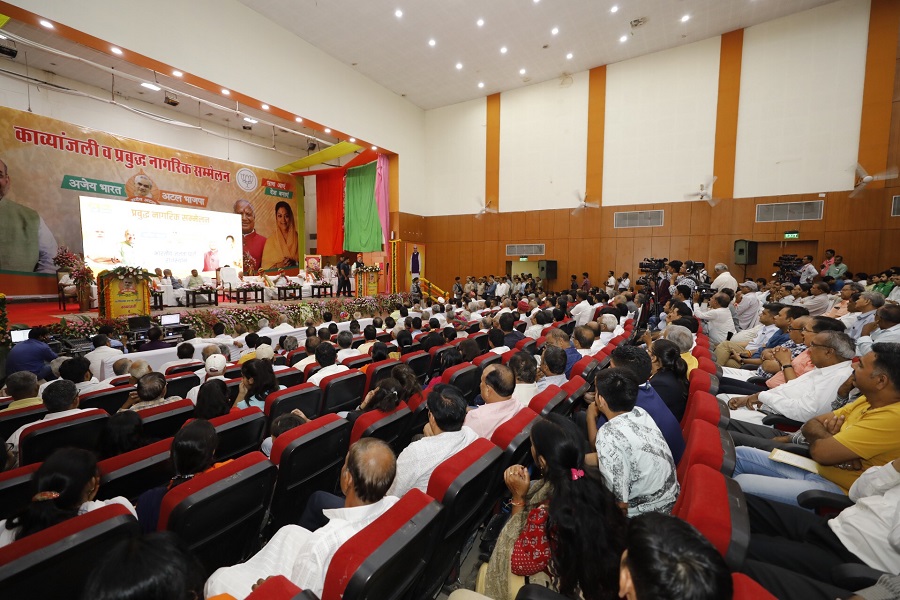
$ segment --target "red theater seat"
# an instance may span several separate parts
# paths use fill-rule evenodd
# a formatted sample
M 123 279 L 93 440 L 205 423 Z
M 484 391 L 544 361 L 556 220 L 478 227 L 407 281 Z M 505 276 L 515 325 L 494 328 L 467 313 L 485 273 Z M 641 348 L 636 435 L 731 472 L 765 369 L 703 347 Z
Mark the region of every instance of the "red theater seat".
M 42 404 L 35 406 L 20 408 L 0 413 L 0 439 L 6 440 L 23 425 L 40 421 L 48 412 L 45 406 Z
M 216 429 L 218 437 L 218 447 L 216 453 L 217 460 L 221 461 L 234 458 L 259 449 L 267 424 L 264 413 L 258 407 L 247 407 L 210 420 Z
M 222 566 L 233 565 L 246 559 L 259 548 L 259 536 L 271 497 L 277 471 L 276 467 L 260 452 L 252 452 L 210 471 L 196 475 L 193 479 L 173 488 L 163 498 L 159 516 L 158 531 L 168 530 L 177 533 L 189 546 L 210 573 Z
M 771 594 L 757 582 L 748 576 L 741 573 L 732 573 L 733 593 L 733 600 L 777 600 L 777 598 Z
M 442 383 L 452 385 L 460 390 L 469 405 L 473 405 L 475 397 L 479 394 L 480 388 L 481 368 L 469 362 L 465 362 L 447 369 L 442 375 Z
M 109 414 L 115 414 L 124 405 L 128 398 L 130 392 L 135 391 L 135 386 L 127 385 L 118 387 L 110 388 L 100 390 L 79 396 L 79 407 L 83 409 L 90 408 L 96 408 L 104 410 Z
M 704 421 L 698 421 L 692 426 L 690 437 L 686 438 L 686 447 L 677 467 L 677 475 L 679 483 L 683 483 L 686 476 L 691 467 L 696 464 L 704 464 L 719 471 L 729 477 L 733 472 L 735 465 L 735 448 L 731 436 L 725 431 Z
M 402 355 L 401 359 L 403 363 L 407 364 L 414 372 L 419 380 L 420 384 L 424 384 L 428 375 L 431 358 L 429 354 L 420 350 Z
M 114 504 L 80 515 L 21 539 L 0 549 L 0 589 L 4 598 L 15 599 L 67 600 L 81 597 L 87 579 L 93 568 L 117 541 L 140 535 L 140 528 L 134 516 L 122 505 Z
M 363 437 L 373 437 L 387 442 L 397 455 L 405 446 L 401 447 L 399 443 L 402 434 L 407 431 L 413 415 L 405 403 L 401 402 L 391 412 L 385 413 L 378 411 L 369 411 L 364 413 L 357 418 L 353 425 L 350 438 L 351 445 Z
M 89 409 L 68 416 L 50 420 L 44 420 L 31 424 L 23 430 L 19 439 L 19 464 L 23 466 L 29 464 L 42 461 L 56 449 L 70 446 L 92 450 L 96 448 L 97 440 L 109 417 L 106 412 L 98 409 Z
M 704 421 L 716 426 L 724 426 L 728 420 L 728 409 L 711 394 L 707 392 L 697 392 L 689 397 L 681 423 L 683 436 L 686 440 L 689 436 L 691 427 L 696 421 Z
M 521 350 L 516 349 L 512 349 L 508 351 L 501 354 L 501 361 L 503 365 L 507 364 L 512 357 Z
M 501 469 L 504 469 L 513 464 L 526 464 L 530 459 L 530 433 L 532 425 L 539 417 L 536 413 L 528 408 L 524 408 L 501 426 L 492 434 L 491 441 L 503 451 L 503 463 Z
M 339 474 L 349 447 L 350 423 L 334 414 L 327 414 L 286 432 L 275 439 L 271 454 L 271 461 L 279 467 L 270 509 L 271 515 L 270 530 L 274 532 L 283 525 L 297 523 L 310 495 L 316 491 L 336 492 Z
M 542 416 L 545 416 L 553 412 L 564 413 L 566 408 L 567 393 L 561 388 L 555 385 L 551 385 L 533 397 L 529 405 L 529 409 Z
M 585 356 L 577 361 L 573 366 L 570 376 L 570 379 L 577 376 L 588 382 L 593 382 L 600 365 L 599 361 L 592 356 Z
M 170 450 L 173 438 L 169 438 L 99 462 L 100 484 L 96 499 L 104 500 L 119 496 L 135 499 L 145 491 L 168 483 L 174 474 L 170 459 Z
M 34 473 L 39 467 L 41 463 L 34 463 L 23 467 L 0 473 L 0 519 L 8 519 L 30 503 L 32 495 L 32 478 Z
M 691 371 L 689 378 L 689 389 L 688 393 L 689 397 L 698 392 L 705 392 L 714 394 L 712 387 L 712 376 L 704 370 L 696 368 Z
M 192 372 L 188 373 L 181 373 L 173 375 L 166 375 L 166 384 L 167 396 L 177 396 L 183 398 L 187 395 L 188 391 L 194 387 L 200 385 L 199 377 Z
M 173 375 L 185 373 L 193 373 L 202 368 L 204 368 L 204 363 L 200 361 L 191 361 L 193 362 L 168 367 L 164 374 L 167 375 Z
M 413 489 L 376 520 L 341 546 L 332 558 L 326 574 L 322 600 L 396 600 L 403 599 L 422 573 L 435 545 L 435 535 L 441 519 L 441 505 L 417 489 Z
M 289 388 L 304 382 L 306 380 L 304 374 L 295 369 L 287 368 L 286 369 L 276 370 L 275 375 L 278 384 Z
M 590 390 L 592 382 L 586 381 L 580 377 L 571 377 L 568 382 L 561 387 L 568 394 L 567 407 L 567 413 L 571 413 L 582 401 L 586 393 Z
M 750 540 L 750 527 L 745 498 L 740 486 L 735 481 L 709 466 L 695 463 L 688 471 L 672 514 L 690 523 L 714 545 L 723 556 L 731 569 L 738 569 L 743 562 Z
M 390 377 L 392 369 L 402 363 L 395 359 L 388 359 L 372 363 L 366 370 L 366 386 L 365 393 L 379 386 L 377 384 L 383 379 Z
M 309 383 L 302 383 L 292 387 L 269 394 L 266 399 L 264 411 L 270 424 L 274 419 L 283 414 L 288 413 L 295 409 L 301 410 L 310 420 L 317 416 L 321 403 L 322 390 L 316 385 Z
M 495 353 L 491 352 L 487 352 L 473 359 L 473 364 L 479 367 L 483 370 L 484 369 L 491 364 L 497 364 L 501 362 L 501 356 Z
M 519 350 L 529 352 L 533 355 L 537 353 L 537 348 L 535 339 L 530 338 L 525 338 L 516 343 L 515 348 Z
M 143 434 L 150 438 L 165 438 L 173 436 L 184 424 L 187 420 L 193 417 L 195 406 L 190 400 L 185 399 L 179 401 L 137 411 L 143 421 Z
M 352 410 L 358 407 L 363 400 L 366 380 L 366 375 L 357 370 L 350 370 L 330 375 L 320 381 L 319 386 L 322 390 L 322 401 L 318 415 Z
M 359 369 L 363 366 L 367 364 L 371 364 L 373 362 L 371 356 L 367 354 L 363 355 L 349 357 L 340 362 L 341 365 L 346 366 L 350 369 Z
M 297 363 L 306 358 L 308 354 L 305 348 L 299 348 L 301 349 L 296 349 L 289 352 L 286 357 L 286 361 L 287 365 L 292 367 Z

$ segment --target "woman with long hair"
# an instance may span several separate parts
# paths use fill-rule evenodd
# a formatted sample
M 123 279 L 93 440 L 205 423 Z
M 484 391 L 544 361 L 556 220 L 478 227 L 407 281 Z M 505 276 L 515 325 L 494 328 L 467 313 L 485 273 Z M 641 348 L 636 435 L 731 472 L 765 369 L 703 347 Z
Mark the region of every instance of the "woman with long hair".
M 684 414 L 689 386 L 687 374 L 688 370 L 687 364 L 681 356 L 678 346 L 673 342 L 666 339 L 659 339 L 651 343 L 649 349 L 652 370 L 649 383 L 658 394 L 671 411 L 677 420 L 681 420 Z
M 542 478 L 532 482 L 525 466 L 513 465 L 504 472 L 504 480 L 511 493 L 511 516 L 501 532 L 488 565 L 479 574 L 476 590 L 496 600 L 513 600 L 528 576 L 530 583 L 542 583 L 571 598 L 579 597 L 585 600 L 603 600 L 616 598 L 618 589 L 619 558 L 624 548 L 627 520 L 615 497 L 605 485 L 599 471 L 585 466 L 581 437 L 575 424 L 561 416 L 552 414 L 535 422 L 531 432 L 532 458 Z
M 422 396 L 422 387 L 414 371 L 407 364 L 401 364 L 394 367 L 391 371 L 391 377 L 401 385 L 398 391 L 399 401 L 408 402 L 417 395 Z
M 137 515 L 143 532 L 148 533 L 156 530 L 162 501 L 167 492 L 177 486 L 190 480 L 196 475 L 213 469 L 227 462 L 215 463 L 215 453 L 218 443 L 217 434 L 213 425 L 207 420 L 198 419 L 190 422 L 180 429 L 174 437 L 171 448 L 171 459 L 174 475 L 167 485 L 148 490 L 139 496 L 137 502 Z
M 268 270 L 274 268 L 286 268 L 298 265 L 298 237 L 292 207 L 286 202 L 280 201 L 275 204 L 275 213 L 276 227 L 274 233 L 267 238 L 263 252 L 261 268 Z
M 401 384 L 395 379 L 389 377 L 380 381 L 376 387 L 368 392 L 359 407 L 355 410 L 349 411 L 345 417 L 351 424 L 364 413 L 372 411 L 377 411 L 386 414 L 396 409 L 400 402 L 399 393 L 402 389 Z
M 231 408 L 231 401 L 229 400 L 227 387 L 224 381 L 220 379 L 210 379 L 201 385 L 197 396 L 197 400 L 194 412 L 194 417 L 198 419 L 211 419 L 228 414 Z
M 242 364 L 241 369 L 242 379 L 234 405 L 239 407 L 242 401 L 247 407 L 255 406 L 263 410 L 265 409 L 265 401 L 269 394 L 287 388 L 278 384 L 271 361 L 267 360 L 252 359 Z
M 99 454 L 101 459 L 113 457 L 147 445 L 150 441 L 143 436 L 143 420 L 138 412 L 129 410 L 116 413 L 110 416 L 100 434 L 98 441 Z
M 69 519 L 109 504 L 121 504 L 135 514 L 134 508 L 126 498 L 118 497 L 103 501 L 95 500 L 99 487 L 99 476 L 96 457 L 91 451 L 73 448 L 64 448 L 55 451 L 44 461 L 32 477 L 33 488 L 31 501 L 25 508 L 9 519 L 0 521 L 0 546 L 6 545 Z

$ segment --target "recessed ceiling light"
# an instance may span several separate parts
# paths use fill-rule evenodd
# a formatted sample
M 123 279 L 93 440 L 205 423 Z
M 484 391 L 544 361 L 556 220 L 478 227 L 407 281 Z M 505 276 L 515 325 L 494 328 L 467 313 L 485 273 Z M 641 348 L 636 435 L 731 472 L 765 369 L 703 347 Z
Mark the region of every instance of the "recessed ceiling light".
M 397 9 L 394 14 L 397 18 L 401 18 L 403 15 L 403 11 L 399 9 Z
M 221 91 L 222 94 L 228 96 L 226 95 L 230 95 L 230 90 L 226 89 L 223 88 Z
M 327 133 L 331 133 L 331 129 L 329 128 L 325 128 L 324 131 L 324 133 L 329 134 Z
M 533 0 L 535 4 L 539 3 L 541 1 L 539 0 Z
M 458 62 L 456 65 L 455 64 L 457 70 L 461 70 L 463 68 L 463 64 Z
M 479 88 L 484 88 L 484 84 L 483 82 L 479 82 L 478 85 Z
M 556 27 L 555 27 L 551 30 L 551 34 L 553 35 L 557 35 L 559 31 L 560 30 Z
M 685 15 L 681 18 L 681 22 L 683 23 L 686 22 L 690 19 L 690 15 Z
M 431 39 L 427 42 L 429 46 L 433 47 L 436 45 L 436 41 L 435 39 Z
M 304 122 L 303 121 L 302 117 L 298 117 L 300 116 L 296 117 L 295 118 L 295 122 L 300 123 Z
M 568 53 L 565 58 L 571 60 L 573 57 L 573 53 Z
M 49 21 L 43 19 L 39 21 L 40 25 L 44 27 L 49 29 L 53 29 L 54 25 Z
M 356 142 L 356 138 L 352 137 L 347 141 L 352 142 L 350 143 Z
M 521 75 L 525 75 L 526 74 L 526 70 L 525 68 L 521 68 L 519 71 L 520 76 Z
M 484 24 L 484 20 L 480 18 L 476 21 L 476 25 L 481 28 Z
M 244 119 L 243 120 L 249 123 L 254 124 L 258 123 L 258 120 L 250 118 L 251 117 L 244 117 Z
M 141 83 L 142 88 L 143 87 L 154 91 L 160 91 L 161 89 L 160 87 L 154 84 L 146 82 Z
M 175 77 L 179 77 L 179 78 L 183 76 L 183 74 L 181 71 L 177 70 L 173 70 L 171 74 Z
M 271 107 L 267 104 L 262 104 L 261 107 L 264 110 L 269 110 L 270 108 Z
M 617 5 L 615 5 L 610 8 L 610 12 L 613 13 L 613 14 L 618 12 L 619 8 Z
M 378 149 L 378 147 L 374 145 L 372 147 L 371 145 L 371 149 L 374 151 L 377 151 Z
M 111 52 L 117 55 L 122 55 L 123 53 L 123 51 L 119 48 L 114 46 L 112 47 L 111 48 Z
M 620 42 L 623 42 L 627 41 L 628 37 L 627 35 L 622 35 L 619 39 Z
M 507 47 L 504 46 L 500 48 L 501 55 L 502 54 L 506 54 L 508 50 Z

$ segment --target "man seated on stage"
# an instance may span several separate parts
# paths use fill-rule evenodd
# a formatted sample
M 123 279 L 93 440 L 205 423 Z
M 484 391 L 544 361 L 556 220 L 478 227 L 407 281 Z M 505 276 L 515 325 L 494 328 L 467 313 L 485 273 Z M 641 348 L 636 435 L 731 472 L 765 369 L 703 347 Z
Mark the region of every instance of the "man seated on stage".
M 398 501 L 396 497 L 386 495 L 395 477 L 397 460 L 386 442 L 372 438 L 363 438 L 350 448 L 340 475 L 340 488 L 345 497 L 340 506 L 324 510 L 324 516 L 329 522 L 314 533 L 298 525 L 284 525 L 263 548 L 247 562 L 216 570 L 206 583 L 205 592 L 206 597 L 227 593 L 236 598 L 243 598 L 250 594 L 252 588 L 260 579 L 282 574 L 302 589 L 311 591 L 318 597 L 322 596 L 326 574 L 333 556 L 344 543 L 382 515 Z
M 770 451 L 740 445 L 736 450 L 736 467 L 733 475 L 745 493 L 754 494 L 767 499 L 797 506 L 797 496 L 804 491 L 815 489 L 845 494 L 865 469 L 886 464 L 900 456 L 900 381 L 900 344 L 874 344 L 872 350 L 854 364 L 855 382 L 862 395 L 856 400 L 836 410 L 821 414 L 807 421 L 801 430 L 809 445 L 810 456 L 817 464 L 817 473 L 812 473 L 806 469 L 769 459 Z
M 186 294 L 181 279 L 174 277 L 170 269 L 164 269 L 162 278 L 161 279 L 161 283 L 170 285 L 173 291 L 173 295 L 179 307 L 182 306 L 184 302 Z
M 200 287 L 205 283 L 203 279 L 199 274 L 197 269 L 191 269 L 191 275 L 188 279 L 187 283 L 185 287 L 189 289 L 196 289 Z

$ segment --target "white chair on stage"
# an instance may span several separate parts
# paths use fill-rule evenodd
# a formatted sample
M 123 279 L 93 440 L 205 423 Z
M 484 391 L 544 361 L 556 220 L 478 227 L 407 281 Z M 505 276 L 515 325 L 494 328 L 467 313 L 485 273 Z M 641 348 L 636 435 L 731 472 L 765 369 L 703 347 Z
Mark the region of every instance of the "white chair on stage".
M 218 270 L 219 285 L 219 289 L 228 299 L 232 299 L 231 293 L 234 289 L 239 287 L 242 283 L 238 276 L 237 270 L 233 267 L 223 267 Z

